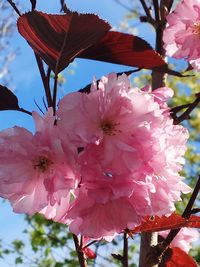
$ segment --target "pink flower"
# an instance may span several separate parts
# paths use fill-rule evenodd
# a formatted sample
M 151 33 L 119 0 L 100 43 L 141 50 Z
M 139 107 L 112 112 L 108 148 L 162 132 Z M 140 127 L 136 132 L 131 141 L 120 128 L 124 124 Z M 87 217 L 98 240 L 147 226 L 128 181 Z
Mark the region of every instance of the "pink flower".
M 22 213 L 33 214 L 40 211 L 47 206 L 51 206 L 60 205 L 62 198 L 66 198 L 70 190 L 74 188 L 76 183 L 76 172 L 74 168 L 76 151 L 67 140 L 67 136 L 63 141 L 57 130 L 57 126 L 54 125 L 55 118 L 51 114 L 51 109 L 43 119 L 36 112 L 33 115 L 35 119 L 37 131 L 34 135 L 24 128 L 16 127 L 5 130 L 0 133 L 0 196 L 8 199 L 11 203 L 15 212 Z
M 159 88 L 152 93 L 136 88 L 131 88 L 130 81 L 126 75 L 118 76 L 114 73 L 102 78 L 98 84 L 93 83 L 90 94 L 72 93 L 64 97 L 59 103 L 58 116 L 58 127 L 69 133 L 70 140 L 85 149 L 78 155 L 78 162 L 81 179 L 76 192 L 74 201 L 70 206 L 69 211 L 63 219 L 70 223 L 70 230 L 77 234 L 81 234 L 90 238 L 110 238 L 121 232 L 126 228 L 133 227 L 141 222 L 143 215 L 157 215 L 170 214 L 174 209 L 174 202 L 180 200 L 181 192 L 188 193 L 191 189 L 182 182 L 182 178 L 178 173 L 182 168 L 184 161 L 183 156 L 185 152 L 188 133 L 182 126 L 174 125 L 167 107 L 166 101 L 172 94 L 172 90 L 168 88 Z M 113 210 L 115 214 L 108 214 L 109 210 Z
M 89 144 L 102 145 L 104 148 L 102 152 L 105 160 L 112 162 L 116 165 L 117 160 L 117 156 L 120 150 L 121 157 L 118 161 L 122 161 L 123 168 L 129 169 L 133 170 L 133 163 L 132 158 L 137 159 L 139 153 L 145 154 L 141 151 L 144 149 L 143 143 L 147 140 L 152 143 L 154 138 L 149 128 L 154 128 L 154 124 L 158 128 L 162 121 L 162 114 L 164 111 L 154 99 L 153 95 L 135 88 L 131 88 L 129 78 L 125 75 L 118 76 L 113 73 L 107 77 L 103 77 L 99 83 L 97 91 L 97 85 L 93 84 L 90 94 L 74 93 L 67 95 L 61 100 L 59 104 L 58 115 L 60 119 L 57 126 L 63 127 L 65 131 L 69 133 L 70 139 L 80 147 L 85 147 Z
M 128 198 L 123 197 L 116 199 L 111 200 L 105 203 L 101 203 L 97 202 L 92 198 L 88 197 L 87 191 L 83 190 L 76 199 L 72 205 L 68 213 L 67 218 L 69 222 L 71 219 L 70 227 L 70 231 L 76 234 L 81 234 L 89 238 L 95 239 L 99 239 L 103 238 L 108 241 L 111 241 L 115 235 L 122 232 L 126 228 L 133 228 L 140 223 L 141 217 L 137 213 L 134 207 Z
M 170 245 L 172 246 L 170 247 L 178 247 L 180 248 L 187 253 L 189 252 L 189 251 L 192 247 L 192 243 L 198 240 L 200 235 L 198 231 L 198 230 L 190 228 L 183 227 L 173 240 Z M 164 238 L 166 238 L 169 232 L 169 230 L 165 230 L 167 231 L 163 231 L 159 232 L 159 236 L 160 235 Z
M 200 38 L 200 0 L 187 0 L 179 2 L 175 9 L 172 13 L 167 16 L 167 21 L 168 23 L 166 29 L 164 30 L 164 34 L 163 38 L 165 45 L 164 45 L 167 55 L 177 58 L 184 58 L 188 60 L 192 65 L 196 69 L 200 70 L 200 48 L 199 44 Z

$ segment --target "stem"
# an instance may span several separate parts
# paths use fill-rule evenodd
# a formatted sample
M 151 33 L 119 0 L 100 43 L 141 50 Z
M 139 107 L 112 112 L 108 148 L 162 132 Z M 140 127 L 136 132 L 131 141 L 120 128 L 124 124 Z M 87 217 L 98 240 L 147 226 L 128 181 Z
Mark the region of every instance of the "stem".
M 170 12 L 171 9 L 173 4 L 174 0 L 169 0 L 167 7 L 168 8 L 168 12 Z
M 92 241 L 83 247 L 82 249 L 84 249 L 92 245 L 98 241 L 99 240 L 94 240 Z
M 158 23 L 160 19 L 160 17 L 159 7 L 158 0 L 153 0 L 154 11 L 155 15 L 155 19 Z
M 192 194 L 188 203 L 182 215 L 183 218 L 189 219 L 192 213 L 192 208 L 199 192 L 200 188 L 200 175 L 198 179 L 198 180 Z M 169 246 L 169 245 L 181 229 L 182 228 L 177 228 L 179 229 L 174 229 L 170 231 L 170 232 L 165 240 L 164 244 L 166 247 Z
M 19 111 L 25 113 L 32 116 L 32 112 L 29 111 L 25 109 L 21 108 L 16 111 Z
M 151 17 L 150 9 L 148 8 L 146 3 L 145 0 L 140 0 L 140 2 L 145 12 L 147 17 L 151 20 L 153 20 L 152 15 Z
M 40 57 L 35 53 L 34 52 L 36 60 L 36 61 L 39 69 L 43 84 L 45 91 L 47 101 L 48 105 L 48 107 L 53 107 L 53 103 L 50 90 L 49 83 L 49 82 L 45 73 L 42 61 Z
M 17 8 L 15 3 L 11 0 L 7 0 L 8 2 L 19 16 L 21 16 L 21 14 L 18 8 Z
M 128 267 L 128 238 L 127 233 L 124 233 L 124 237 L 123 248 L 123 259 L 122 261 L 123 267 Z
M 187 120 L 190 114 L 196 107 L 200 102 L 200 92 L 197 96 L 197 98 L 191 103 L 186 111 L 176 119 L 174 123 L 177 124 L 178 124 L 185 120 L 186 118 Z
M 87 263 L 84 256 L 84 253 L 81 251 L 78 238 L 75 234 L 73 234 L 73 238 L 75 246 L 75 247 L 79 261 L 80 267 L 87 267 Z
M 36 8 L 37 0 L 30 0 L 32 8 L 31 9 L 33 12 Z
M 59 76 L 55 73 L 54 79 L 54 83 L 53 96 L 53 108 L 54 114 L 55 116 L 56 109 L 56 105 L 57 91 L 58 77 Z

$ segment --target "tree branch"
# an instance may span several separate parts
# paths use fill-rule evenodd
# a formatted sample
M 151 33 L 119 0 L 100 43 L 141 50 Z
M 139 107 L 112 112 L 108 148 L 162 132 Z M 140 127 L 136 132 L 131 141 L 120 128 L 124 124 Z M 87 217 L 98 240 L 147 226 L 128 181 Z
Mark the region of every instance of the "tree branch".
M 150 9 L 148 8 L 146 3 L 145 0 L 140 0 L 140 2 L 144 10 L 146 15 L 148 18 L 148 19 L 153 20 L 152 16 L 150 12 Z
M 124 236 L 123 241 L 124 239 L 123 246 L 123 259 L 122 261 L 123 267 L 128 267 L 128 238 L 127 233 L 124 233 Z
M 54 116 L 56 112 L 56 106 L 57 92 L 58 77 L 59 76 L 55 73 L 54 79 L 54 83 L 53 96 L 53 106 Z
M 53 107 L 53 103 L 51 95 L 50 86 L 49 88 L 49 83 L 48 79 L 50 78 L 50 74 L 49 76 L 46 76 L 43 65 L 41 58 L 35 53 L 34 52 L 36 60 L 38 67 L 42 80 L 45 91 L 47 101 L 48 105 L 48 107 Z
M 160 19 L 160 14 L 159 10 L 160 12 L 159 7 L 158 0 L 153 0 L 154 11 L 155 17 L 155 19 L 158 23 Z
M 168 5 L 167 6 L 168 12 L 170 12 L 173 4 L 174 2 L 174 0 L 168 0 Z
M 78 237 L 74 234 L 73 233 L 73 238 L 75 246 L 75 247 L 79 261 L 80 267 L 87 267 L 87 263 L 85 259 L 84 254 L 80 248 Z
M 200 176 L 199 174 L 198 180 L 192 194 L 186 207 L 182 215 L 183 218 L 188 219 L 189 219 L 192 213 L 192 208 L 197 197 L 200 189 Z M 169 233 L 168 235 L 164 241 L 164 247 L 167 248 L 178 233 L 181 229 L 182 228 L 177 228 L 179 229 L 172 229 Z
M 8 2 L 19 16 L 21 16 L 21 14 L 15 3 L 11 0 L 7 0 Z
M 174 107 L 176 108 L 172 109 L 172 111 L 174 110 L 172 117 L 173 117 L 175 121 L 174 120 L 174 124 L 178 124 L 187 119 L 188 119 L 190 114 L 196 107 L 200 102 L 200 93 L 199 93 L 195 96 L 197 96 L 195 100 L 190 104 L 188 104 L 184 105 L 183 104 L 183 108 L 187 105 L 188 107 L 186 111 L 181 115 L 178 117 L 176 117 L 176 112 L 180 111 L 179 110 L 177 111 L 175 110 L 179 107 Z

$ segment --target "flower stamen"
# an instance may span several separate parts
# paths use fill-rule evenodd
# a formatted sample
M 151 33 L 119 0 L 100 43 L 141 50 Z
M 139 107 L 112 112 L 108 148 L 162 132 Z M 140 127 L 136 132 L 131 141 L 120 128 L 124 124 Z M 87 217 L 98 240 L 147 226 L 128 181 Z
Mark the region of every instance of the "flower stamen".
M 36 169 L 44 173 L 49 167 L 49 166 L 54 163 L 47 158 L 48 157 L 43 156 L 39 156 L 38 158 L 34 160 L 34 164 L 33 165 L 34 169 Z
M 197 36 L 198 34 L 200 38 L 200 22 L 196 22 L 198 23 L 194 23 L 193 29 L 193 33 L 197 34 Z
M 116 125 L 117 126 L 120 124 L 118 123 L 113 123 L 112 121 L 106 120 L 107 121 L 103 121 L 100 126 L 100 127 L 106 135 L 107 135 L 111 136 L 116 135 L 117 132 L 120 132 L 120 130 L 116 129 Z

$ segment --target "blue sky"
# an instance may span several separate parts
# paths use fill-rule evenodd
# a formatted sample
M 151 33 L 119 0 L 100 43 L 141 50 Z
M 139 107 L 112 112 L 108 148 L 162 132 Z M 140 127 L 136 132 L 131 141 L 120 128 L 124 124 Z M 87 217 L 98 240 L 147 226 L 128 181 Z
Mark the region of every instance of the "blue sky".
M 37 108 L 34 103 L 34 99 L 40 104 L 43 94 L 39 73 L 37 69 L 34 57 L 32 52 L 25 40 L 16 32 L 12 40 L 13 49 L 19 49 L 19 53 L 14 62 L 11 63 L 11 69 L 13 80 L 12 85 L 19 100 L 20 106 L 25 108 L 30 111 L 37 110 Z M 77 65 L 75 68 L 75 75 L 68 75 L 64 90 L 68 92 L 79 89 L 91 82 L 94 75 L 98 78 L 107 73 L 115 71 L 115 72 L 127 69 L 121 66 L 116 65 L 84 60 L 77 60 Z M 68 0 L 67 3 L 69 8 L 74 11 L 96 13 L 102 18 L 106 20 L 113 26 L 117 26 L 126 13 L 126 10 L 117 5 L 111 0 Z M 23 238 L 22 232 L 26 226 L 23 219 L 23 215 L 13 213 L 9 203 L 4 203 L 0 201 L 0 209 L 2 215 L 0 221 L 0 239 L 3 239 L 7 243 L 16 238 Z M 28 115 L 22 113 L 8 111 L 10 112 L 0 112 L 0 130 L 16 125 L 25 127 L 31 130 L 34 130 L 32 118 Z M 38 0 L 38 9 L 43 11 L 55 13 L 59 8 L 58 6 L 59 0 L 47 0 L 49 1 Z M 0 267 L 7 267 L 8 265 L 0 260 Z M 143 38 L 147 31 L 145 28 L 142 34 Z M 26 12 L 29 8 L 25 8 Z

